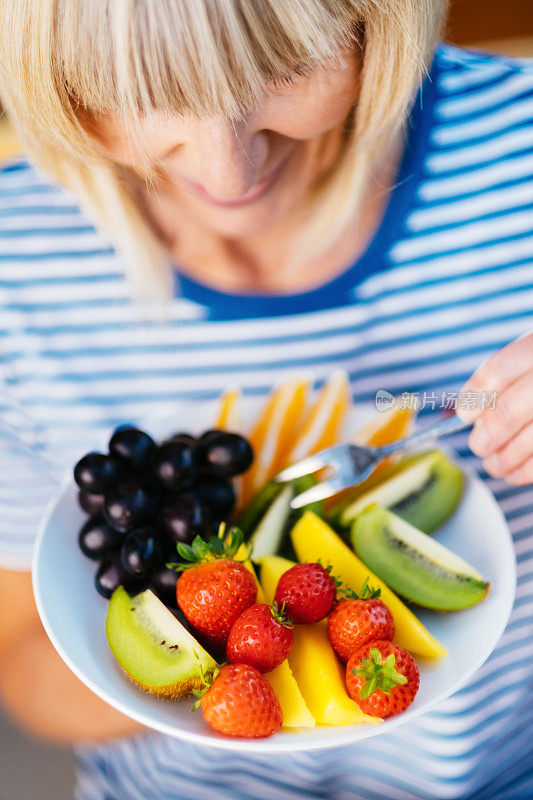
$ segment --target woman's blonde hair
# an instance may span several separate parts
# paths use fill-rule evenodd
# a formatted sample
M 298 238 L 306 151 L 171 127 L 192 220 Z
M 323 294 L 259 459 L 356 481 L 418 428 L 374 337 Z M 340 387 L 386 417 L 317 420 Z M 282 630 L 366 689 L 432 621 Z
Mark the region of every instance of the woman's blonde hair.
M 406 124 L 408 113 L 429 62 L 444 19 L 446 0 L 2 0 L 0 7 L 0 88 L 2 99 L 24 147 L 38 165 L 74 192 L 95 222 L 108 230 L 139 293 L 163 297 L 170 293 L 170 260 L 142 212 L 138 188 L 128 172 L 107 157 L 84 123 L 88 116 L 111 115 L 124 123 L 135 138 L 137 121 L 155 109 L 169 114 L 222 115 L 235 118 L 260 101 L 269 82 L 283 80 L 302 65 L 326 62 L 347 46 L 362 46 L 362 70 L 358 100 L 347 124 L 344 145 L 334 167 L 315 188 L 308 202 L 304 239 L 294 243 L 294 258 L 326 250 L 354 217 L 367 177 L 393 136 Z

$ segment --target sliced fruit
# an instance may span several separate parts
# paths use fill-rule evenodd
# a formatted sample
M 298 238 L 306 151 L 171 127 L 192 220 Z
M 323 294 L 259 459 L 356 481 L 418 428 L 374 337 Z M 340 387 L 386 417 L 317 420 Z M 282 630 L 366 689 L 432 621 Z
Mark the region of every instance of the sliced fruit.
M 341 514 L 340 521 L 343 526 L 348 526 L 369 504 L 376 503 L 387 508 L 405 520 L 426 533 L 432 532 L 449 518 L 457 506 L 463 491 L 464 478 L 460 469 L 439 450 L 432 450 L 403 460 L 392 467 L 382 479 L 372 484 L 349 504 Z
M 295 439 L 293 430 L 289 439 L 294 443 L 285 454 L 282 466 L 288 465 L 322 449 L 338 443 L 344 421 L 350 406 L 350 386 L 347 373 L 343 370 L 338 370 L 332 373 L 322 388 L 316 401 L 304 421 L 299 433 Z
M 109 603 L 106 621 L 106 634 L 110 648 L 120 665 L 133 681 L 152 694 L 178 699 L 203 686 L 199 663 L 205 672 L 216 667 L 214 659 L 208 653 L 149 589 L 133 597 L 128 594 L 123 587 L 118 587 L 114 593 Z
M 237 388 L 228 388 L 219 398 L 213 426 L 214 429 L 236 432 L 242 431 L 242 422 L 240 410 L 241 396 L 241 391 Z
M 393 442 L 408 435 L 412 426 L 413 419 L 416 415 L 416 403 L 412 402 L 406 409 L 395 405 L 387 411 L 381 412 L 367 424 L 358 430 L 351 440 L 355 443 L 364 445 L 379 447 Z
M 348 695 L 345 686 L 344 670 L 337 658 L 328 639 L 326 623 L 321 622 L 310 625 L 294 626 L 294 644 L 289 657 L 289 663 L 308 708 L 318 724 L 333 725 L 347 725 L 365 722 L 377 722 L 375 718 L 365 715 Z
M 265 674 L 265 678 L 269 681 L 279 701 L 283 714 L 283 727 L 315 727 L 315 720 L 308 708 L 287 660 L 270 672 Z
M 306 512 L 291 531 L 291 538 L 298 557 L 302 561 L 314 561 L 321 559 L 324 564 L 331 564 L 333 574 L 341 579 L 343 583 L 357 590 L 367 578 L 370 586 L 381 589 L 381 599 L 389 608 L 394 618 L 395 632 L 394 641 L 406 649 L 421 656 L 432 658 L 440 657 L 446 654 L 446 650 L 429 632 L 405 605 L 352 551 L 330 527 L 327 523 L 311 512 Z
M 275 499 L 261 519 L 257 527 L 248 541 L 248 545 L 251 546 L 251 558 L 258 563 L 264 555 L 275 554 L 281 545 L 287 521 L 291 512 L 291 501 L 294 496 L 294 490 L 292 484 L 287 484 Z
M 375 505 L 366 509 L 354 522 L 351 533 L 352 543 L 356 552 L 366 565 L 393 589 L 407 599 L 425 607 L 441 610 L 455 610 L 467 608 L 481 601 L 487 593 L 489 586 L 475 569 L 461 558 L 436 541 L 388 510 Z
M 250 560 L 248 559 L 242 562 L 249 571 L 253 576 L 256 583 L 257 589 L 257 596 L 256 603 L 265 603 L 267 602 L 261 585 L 258 580 L 253 566 Z M 235 555 L 239 556 L 239 552 Z
M 249 440 L 255 453 L 254 463 L 242 478 L 242 505 L 246 505 L 250 498 L 285 465 L 286 442 L 292 440 L 298 428 L 306 405 L 310 379 L 297 377 L 289 379 L 272 392 L 249 436 Z
M 277 585 L 282 574 L 283 574 L 296 564 L 294 561 L 275 555 L 270 555 L 265 557 L 261 560 L 260 573 L 260 582 L 267 603 L 272 604 L 273 603 Z
M 258 491 L 245 508 L 237 519 L 236 524 L 240 529 L 246 540 L 251 535 L 263 516 L 274 502 L 285 486 L 281 483 L 269 482 Z

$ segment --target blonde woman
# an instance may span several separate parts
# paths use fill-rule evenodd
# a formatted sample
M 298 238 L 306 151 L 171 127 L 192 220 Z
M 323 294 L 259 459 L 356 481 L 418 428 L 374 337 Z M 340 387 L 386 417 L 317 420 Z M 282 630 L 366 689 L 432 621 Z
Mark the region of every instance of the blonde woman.
M 0 692 L 6 709 L 36 735 L 77 744 L 79 800 L 276 799 L 524 798 L 533 795 L 531 704 L 527 684 L 533 652 L 533 542 L 530 531 L 533 470 L 533 295 L 533 165 L 532 136 L 533 76 L 528 64 L 438 45 L 446 10 L 443 0 L 46 0 L 4 0 L 0 5 L 1 96 L 30 158 L 12 161 L 0 171 L 1 401 L 0 536 Z M 373 403 L 377 389 L 417 392 L 425 415 L 451 405 L 470 375 L 463 413 L 476 421 L 469 443 L 461 434 L 453 442 L 466 461 L 476 464 L 497 495 L 516 535 L 519 570 L 518 601 L 508 630 L 494 655 L 466 688 L 415 724 L 349 748 L 306 754 L 244 757 L 193 746 L 147 732 L 97 699 L 62 665 L 38 624 L 28 573 L 37 520 L 61 473 L 115 425 L 128 419 L 150 427 L 150 420 L 175 409 L 181 399 L 214 397 L 229 383 L 239 383 L 246 395 L 261 395 L 291 371 L 312 366 L 320 384 L 335 366 L 348 369 L 356 402 Z

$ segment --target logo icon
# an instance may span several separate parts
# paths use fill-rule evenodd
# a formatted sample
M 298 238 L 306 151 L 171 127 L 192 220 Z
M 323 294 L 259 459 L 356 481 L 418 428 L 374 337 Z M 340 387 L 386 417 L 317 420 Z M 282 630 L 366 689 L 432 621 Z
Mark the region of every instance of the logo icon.
M 381 389 L 376 392 L 375 401 L 375 405 L 378 412 L 386 411 L 390 409 L 394 406 L 395 402 L 395 397 L 389 392 L 383 389 Z

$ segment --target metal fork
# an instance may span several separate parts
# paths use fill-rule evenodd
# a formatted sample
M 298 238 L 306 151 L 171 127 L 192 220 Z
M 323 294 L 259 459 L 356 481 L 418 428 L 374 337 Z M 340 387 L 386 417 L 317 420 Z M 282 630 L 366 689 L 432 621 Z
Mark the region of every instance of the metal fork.
M 455 415 L 438 422 L 430 427 L 417 432 L 405 438 L 379 448 L 348 444 L 337 445 L 323 450 L 288 467 L 278 474 L 274 480 L 278 482 L 286 482 L 310 474 L 327 467 L 334 470 L 333 474 L 325 480 L 294 497 L 291 503 L 292 508 L 300 508 L 307 504 L 327 498 L 345 489 L 356 486 L 367 478 L 378 463 L 392 454 L 403 451 L 432 439 L 438 438 L 469 427 L 471 423 L 462 420 Z

